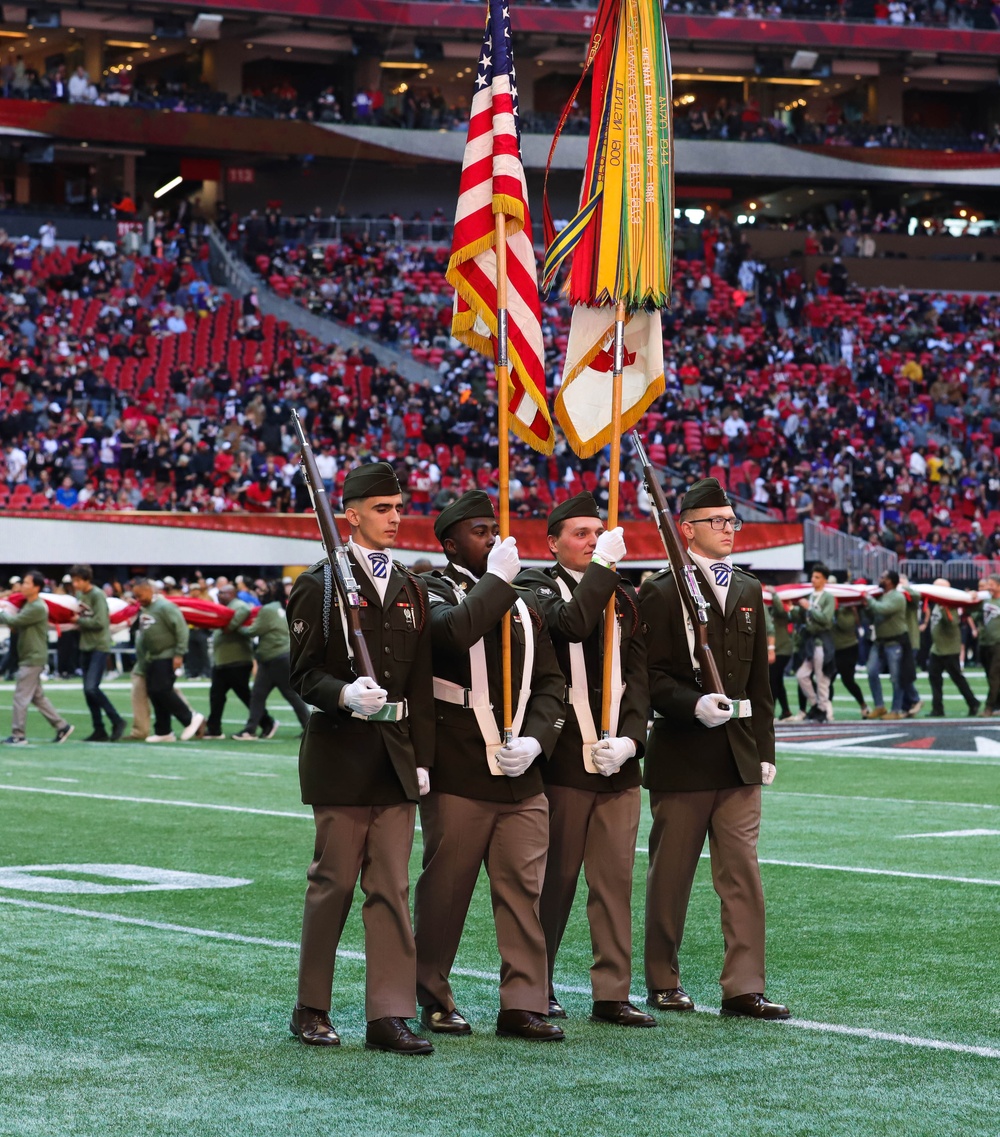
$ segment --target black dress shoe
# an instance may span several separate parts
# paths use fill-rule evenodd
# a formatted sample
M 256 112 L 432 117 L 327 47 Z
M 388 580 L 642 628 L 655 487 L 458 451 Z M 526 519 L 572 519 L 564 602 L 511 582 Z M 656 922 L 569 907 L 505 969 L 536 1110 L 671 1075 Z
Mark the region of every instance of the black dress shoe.
M 83 740 L 86 742 L 106 742 L 110 741 L 109 736 L 103 729 L 99 731 L 94 731 Z
M 967 717 L 976 717 L 979 713 L 982 704 L 978 701 L 968 707 Z
M 774 1020 L 786 1019 L 790 1017 L 790 1011 L 786 1006 L 770 1001 L 762 993 L 750 993 L 723 1000 L 721 1006 L 721 1015 L 728 1017 L 748 1017 L 757 1019 Z
M 296 1003 L 291 1015 L 290 1026 L 291 1033 L 306 1045 L 325 1046 L 340 1046 L 340 1038 L 330 1022 L 328 1012 L 306 1007 Z
M 676 988 L 655 990 L 648 991 L 647 1005 L 661 1011 L 672 1011 L 683 1012 L 694 1011 L 695 1007 L 694 1002 L 681 986 Z
M 421 1008 L 421 1014 L 420 1019 L 422 1026 L 434 1033 L 439 1033 L 459 1035 L 467 1035 L 471 1033 L 471 1026 L 456 1009 L 449 1011 L 445 1010 L 440 1004 L 433 1004 Z
M 932 718 L 942 718 L 946 717 L 944 710 L 933 710 L 925 717 Z
M 653 1016 L 641 1011 L 627 1001 L 594 1001 L 591 1020 L 597 1022 L 602 1022 L 631 1027 L 652 1027 L 656 1025 L 656 1021 Z
M 563 1019 L 567 1017 L 566 1011 L 554 997 L 550 997 L 549 1000 L 547 1018 L 559 1018 Z
M 561 1028 L 547 1021 L 545 1017 L 535 1012 L 523 1010 L 502 1010 L 498 1013 L 496 1034 L 501 1037 L 515 1037 L 537 1041 L 556 1041 L 563 1040 L 565 1036 Z
M 404 1054 L 425 1055 L 433 1052 L 433 1046 L 429 1041 L 414 1034 L 409 1028 L 403 1018 L 395 1017 L 384 1017 L 367 1022 L 365 1048 Z
M 125 732 L 126 724 L 124 719 L 118 719 L 112 726 L 110 741 L 115 742 L 120 741 Z

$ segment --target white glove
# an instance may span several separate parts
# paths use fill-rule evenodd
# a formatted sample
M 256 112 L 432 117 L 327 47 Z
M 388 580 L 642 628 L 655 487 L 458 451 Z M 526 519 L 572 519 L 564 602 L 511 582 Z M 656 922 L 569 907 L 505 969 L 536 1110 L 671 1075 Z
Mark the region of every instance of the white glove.
M 627 760 L 633 757 L 636 752 L 636 745 L 632 739 L 624 737 L 612 737 L 599 742 L 592 747 L 591 751 L 594 762 L 603 776 L 609 777 L 618 772 Z
M 708 728 L 715 728 L 729 721 L 732 713 L 732 702 L 726 695 L 719 693 L 711 693 L 702 696 L 698 701 L 695 708 L 695 718 Z
M 529 737 L 518 737 L 512 739 L 509 745 L 505 746 L 496 752 L 496 759 L 503 773 L 509 777 L 517 777 L 524 773 L 541 752 L 541 745 L 536 739 Z
M 519 558 L 516 547 L 516 538 L 509 536 L 502 541 L 498 537 L 493 547 L 488 554 L 487 565 L 487 572 L 498 576 L 507 583 L 511 584 L 520 570 Z
M 763 785 L 770 785 L 774 782 L 776 774 L 776 768 L 774 764 L 762 761 L 761 765 L 762 781 Z
M 387 698 L 387 691 L 379 686 L 373 678 L 366 676 L 362 676 L 343 688 L 342 699 L 343 705 L 357 714 L 366 715 L 374 714 L 385 705 Z
M 602 533 L 597 539 L 592 559 L 607 565 L 616 564 L 624 559 L 626 555 L 626 547 L 623 536 L 623 528 L 619 526 L 609 531 Z
M 419 795 L 424 797 L 430 790 L 430 773 L 428 768 L 418 767 L 416 770 Z

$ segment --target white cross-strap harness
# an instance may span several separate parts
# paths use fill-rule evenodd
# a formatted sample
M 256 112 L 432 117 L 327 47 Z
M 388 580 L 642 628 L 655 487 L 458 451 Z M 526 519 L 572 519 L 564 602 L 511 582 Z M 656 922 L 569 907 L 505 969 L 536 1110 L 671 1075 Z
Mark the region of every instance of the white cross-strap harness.
M 695 632 L 690 614 L 684 601 L 680 583 L 676 578 L 676 574 L 673 574 L 681 602 L 681 610 L 684 616 L 685 630 L 692 666 L 697 676 L 701 674 L 701 667 L 697 657 Z M 731 718 L 748 718 L 752 717 L 751 699 L 729 699 L 732 706 Z M 721 695 L 726 692 L 716 692 Z
M 496 759 L 496 753 L 503 745 L 494 715 L 489 693 L 489 680 L 484 638 L 471 645 L 469 653 L 470 665 L 470 687 L 466 688 L 437 676 L 433 678 L 434 698 L 472 710 L 475 715 L 485 748 L 485 754 L 490 773 L 495 776 L 505 776 Z M 523 667 L 517 705 L 512 724 L 513 735 L 517 737 L 523 723 L 530 694 L 535 649 L 532 619 L 526 603 L 520 597 L 515 601 L 525 638 Z M 457 602 L 464 602 L 465 593 L 454 587 Z
M 397 722 L 401 720 L 407 716 L 408 710 L 406 699 L 395 703 L 386 703 L 374 714 L 366 715 L 351 711 L 351 717 L 369 721 Z M 337 607 L 340 615 L 348 658 L 353 665 L 354 655 L 345 610 L 342 603 L 338 603 Z
M 592 749 L 599 739 L 589 699 L 589 686 L 583 642 L 569 643 L 570 681 L 567 698 L 575 713 L 582 738 L 582 757 L 586 772 L 598 774 L 602 771 L 594 763 Z M 621 627 L 616 618 L 613 650 L 611 684 L 612 697 L 609 724 L 609 737 L 616 737 L 620 713 L 620 706 L 625 688 L 622 682 L 621 669 Z M 568 602 L 572 599 L 572 593 L 565 581 L 560 577 L 555 578 L 563 599 Z

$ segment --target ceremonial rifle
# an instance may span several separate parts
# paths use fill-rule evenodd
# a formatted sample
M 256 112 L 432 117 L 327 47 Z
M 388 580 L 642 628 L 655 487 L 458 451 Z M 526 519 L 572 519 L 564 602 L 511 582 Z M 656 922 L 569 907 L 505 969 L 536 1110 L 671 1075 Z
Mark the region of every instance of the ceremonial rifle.
M 708 603 L 702 594 L 693 565 L 687 553 L 675 521 L 669 510 L 664 493 L 643 445 L 638 431 L 634 429 L 630 435 L 643 468 L 645 484 L 655 510 L 657 526 L 676 580 L 682 604 L 686 609 L 695 632 L 697 656 L 707 677 L 706 692 L 725 694 L 725 689 L 713 655 L 708 643 Z
M 361 600 L 347 548 L 341 539 L 334 514 L 311 447 L 298 414 L 293 411 L 292 420 L 299 442 L 304 473 L 323 543 L 346 614 L 350 646 L 354 653 L 354 668 L 357 675 L 375 678 L 375 670 L 361 626 L 360 617 Z

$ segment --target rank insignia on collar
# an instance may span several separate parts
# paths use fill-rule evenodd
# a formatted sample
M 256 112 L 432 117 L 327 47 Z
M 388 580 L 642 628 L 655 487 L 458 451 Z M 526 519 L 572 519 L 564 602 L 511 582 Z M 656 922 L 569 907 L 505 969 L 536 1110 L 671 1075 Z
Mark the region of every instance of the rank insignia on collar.
M 464 593 L 468 588 L 468 582 L 464 580 L 458 581 L 458 586 Z

